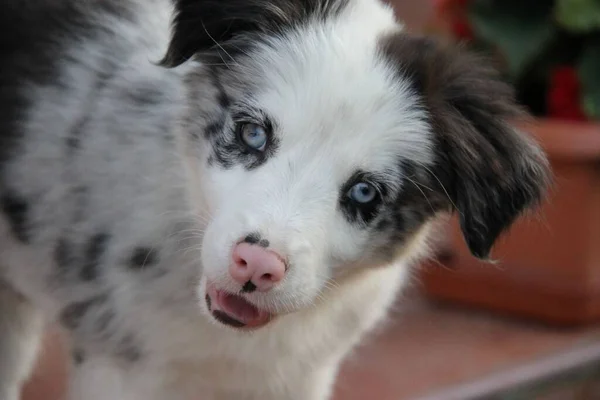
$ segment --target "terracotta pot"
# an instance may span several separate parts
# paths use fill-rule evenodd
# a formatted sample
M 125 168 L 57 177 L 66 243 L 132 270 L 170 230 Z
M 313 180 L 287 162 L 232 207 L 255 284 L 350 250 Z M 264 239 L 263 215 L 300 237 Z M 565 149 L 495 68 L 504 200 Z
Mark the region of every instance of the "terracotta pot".
M 539 211 L 539 218 L 523 217 L 497 244 L 491 256 L 499 263 L 493 265 L 481 262 L 471 256 L 459 231 L 456 219 L 448 226 L 448 243 L 436 262 L 427 263 L 419 273 L 426 292 L 431 298 L 460 303 L 515 316 L 526 317 L 543 322 L 565 325 L 572 325 L 600 321 L 600 124 L 562 122 L 550 120 L 541 120 L 526 129 L 537 137 L 549 155 L 555 182 L 550 196 Z

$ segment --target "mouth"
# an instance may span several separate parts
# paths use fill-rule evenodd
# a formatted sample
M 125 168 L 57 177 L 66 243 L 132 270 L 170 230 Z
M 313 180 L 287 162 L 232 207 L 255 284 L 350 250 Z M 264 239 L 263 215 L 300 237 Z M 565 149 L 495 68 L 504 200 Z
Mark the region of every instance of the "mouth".
M 240 295 L 233 294 L 216 289 L 213 285 L 207 283 L 205 300 L 209 311 L 214 318 L 221 323 L 227 326 L 238 329 L 256 329 L 266 325 L 275 317 L 267 311 L 260 309 Z

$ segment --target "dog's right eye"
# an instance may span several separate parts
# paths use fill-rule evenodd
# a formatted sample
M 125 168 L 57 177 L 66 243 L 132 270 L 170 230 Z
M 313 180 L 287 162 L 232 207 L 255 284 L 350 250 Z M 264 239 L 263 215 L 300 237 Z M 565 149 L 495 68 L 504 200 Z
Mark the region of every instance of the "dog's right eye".
M 268 136 L 267 129 L 260 125 L 253 123 L 240 123 L 238 127 L 238 134 L 239 138 L 244 145 L 248 148 L 253 151 L 257 151 L 262 152 L 265 150 L 268 140 Z

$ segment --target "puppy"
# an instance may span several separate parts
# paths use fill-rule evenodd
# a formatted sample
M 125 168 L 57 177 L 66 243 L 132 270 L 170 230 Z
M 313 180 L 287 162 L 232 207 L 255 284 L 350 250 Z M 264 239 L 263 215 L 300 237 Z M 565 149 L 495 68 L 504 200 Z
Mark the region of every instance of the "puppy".
M 328 400 L 341 362 L 362 337 L 380 323 L 409 274 L 409 265 L 424 254 L 431 225 L 439 215 L 457 211 L 467 244 L 475 256 L 486 260 L 496 239 L 523 212 L 542 198 L 549 173 L 545 156 L 536 144 L 508 123 L 522 114 L 509 89 L 484 62 L 462 51 L 405 32 L 388 5 L 374 0 L 3 0 L 0 15 L 0 399 L 15 400 L 35 358 L 43 324 L 58 321 L 72 342 L 71 400 L 253 399 Z

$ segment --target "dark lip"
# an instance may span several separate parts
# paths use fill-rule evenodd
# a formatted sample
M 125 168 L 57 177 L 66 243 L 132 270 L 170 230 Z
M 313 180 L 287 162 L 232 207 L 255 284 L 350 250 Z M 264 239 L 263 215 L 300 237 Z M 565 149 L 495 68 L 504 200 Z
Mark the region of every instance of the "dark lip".
M 242 328 L 246 326 L 246 324 L 239 321 L 231 317 L 227 314 L 221 311 L 217 310 L 216 310 L 212 312 L 213 317 L 218 321 L 224 324 L 234 328 Z
M 214 319 L 222 324 L 231 328 L 247 331 L 253 331 L 261 328 L 273 322 L 278 316 L 263 310 L 258 309 L 259 315 L 262 314 L 262 317 L 258 320 L 254 320 L 250 322 L 237 319 L 235 315 L 232 315 L 225 310 L 222 310 L 219 301 L 220 296 L 225 295 L 239 296 L 242 295 L 243 291 L 237 294 L 216 290 L 216 288 L 209 283 L 207 283 L 205 296 L 205 300 L 208 311 Z
M 212 310 L 212 302 L 210 296 L 207 294 L 205 298 L 208 309 L 213 317 L 218 321 L 223 324 L 235 328 L 242 328 L 246 326 L 246 324 L 231 317 L 225 313 L 219 310 Z

